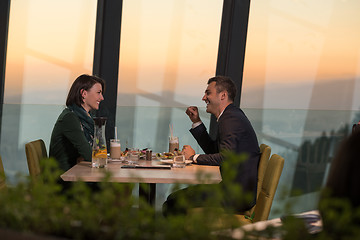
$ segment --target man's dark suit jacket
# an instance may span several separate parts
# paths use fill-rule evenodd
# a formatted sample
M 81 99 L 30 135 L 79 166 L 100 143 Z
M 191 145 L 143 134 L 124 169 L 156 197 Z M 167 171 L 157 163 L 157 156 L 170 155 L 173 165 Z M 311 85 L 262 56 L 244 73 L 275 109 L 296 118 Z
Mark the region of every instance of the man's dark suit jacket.
M 190 130 L 192 134 L 205 153 L 198 156 L 196 160 L 197 164 L 204 165 L 215 165 L 220 166 L 221 171 L 221 165 L 224 159 L 221 153 L 222 150 L 230 150 L 239 154 L 244 153 L 248 154 L 248 159 L 238 166 L 235 182 L 236 182 L 242 185 L 244 191 L 248 192 L 252 192 L 256 194 L 257 184 L 258 164 L 260 156 L 260 150 L 255 132 L 250 122 L 242 110 L 231 103 L 226 108 L 218 121 L 218 130 L 216 140 L 212 140 L 206 130 L 206 127 L 202 124 L 195 128 Z

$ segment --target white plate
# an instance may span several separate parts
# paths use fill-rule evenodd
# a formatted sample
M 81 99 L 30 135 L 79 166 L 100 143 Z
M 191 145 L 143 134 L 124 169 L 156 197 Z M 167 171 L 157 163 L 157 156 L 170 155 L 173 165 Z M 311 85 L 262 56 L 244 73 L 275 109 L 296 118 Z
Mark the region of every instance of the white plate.
M 173 160 L 171 159 L 160 159 L 160 162 L 166 164 L 172 164 L 173 162 Z
M 108 161 L 117 162 L 121 162 L 125 161 L 125 157 L 123 156 L 121 156 L 120 159 L 113 159 L 109 157 L 108 156 Z
M 173 164 L 173 160 L 171 159 L 161 159 L 160 162 L 166 164 Z M 185 164 L 187 165 L 192 163 L 192 160 L 185 160 Z

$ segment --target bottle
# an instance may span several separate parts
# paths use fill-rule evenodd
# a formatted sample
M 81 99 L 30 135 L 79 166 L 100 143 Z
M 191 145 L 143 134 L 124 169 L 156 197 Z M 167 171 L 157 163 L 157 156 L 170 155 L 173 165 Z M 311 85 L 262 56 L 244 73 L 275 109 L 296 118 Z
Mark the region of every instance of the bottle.
M 107 151 L 105 135 L 105 125 L 107 118 L 103 117 L 96 117 L 98 118 L 94 118 L 94 134 L 92 150 L 92 167 L 95 168 L 102 168 L 106 167 L 107 163 Z

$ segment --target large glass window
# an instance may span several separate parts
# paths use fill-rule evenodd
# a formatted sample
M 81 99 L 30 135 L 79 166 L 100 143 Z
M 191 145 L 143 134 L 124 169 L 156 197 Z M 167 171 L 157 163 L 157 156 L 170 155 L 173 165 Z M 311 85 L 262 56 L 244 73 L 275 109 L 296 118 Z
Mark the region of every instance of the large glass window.
M 317 206 L 319 188 L 324 184 L 331 159 L 338 143 L 350 130 L 350 126 L 359 120 L 360 55 L 359 46 L 360 34 L 358 30 L 360 18 L 357 13 L 360 3 L 356 1 L 316 1 L 306 0 L 300 1 L 265 0 L 251 2 L 245 61 L 243 88 L 241 106 L 253 121 L 260 141 L 269 144 L 272 148 L 272 152 L 285 156 L 285 165 L 274 204 L 283 207 L 286 200 L 294 204 L 294 211 L 313 209 Z M 301 197 L 294 198 L 293 191 L 301 191 Z
M 48 148 L 51 132 L 58 115 L 64 107 L 68 90 L 74 79 L 79 75 L 83 73 L 91 74 L 92 68 L 97 0 L 64 0 L 58 1 L 36 0 L 11 1 L 5 85 L 1 140 L 1 155 L 4 162 L 6 173 L 10 180 L 18 172 L 28 173 L 24 146 L 27 142 L 41 138 L 45 141 Z
M 193 146 L 197 153 L 202 151 L 189 132 L 192 124 L 185 113 L 187 105 L 197 105 L 200 109 L 201 118 L 207 126 L 210 121 L 210 115 L 205 112 L 205 105 L 201 100 L 209 78 L 215 75 L 223 0 L 209 0 L 154 0 L 150 1 L 132 0 L 124 0 L 123 5 L 122 24 L 120 50 L 119 77 L 116 123 L 123 150 L 126 147 L 151 148 L 156 152 L 168 152 L 169 125 L 173 125 L 174 135 L 179 136 L 180 148 L 185 144 Z M 167 195 L 168 186 L 157 185 L 157 204 L 159 208 Z
M 174 133 L 180 137 L 180 145 L 195 143 L 188 131 L 191 124 L 185 113 L 186 106 L 196 105 L 201 108 L 203 120 L 208 124 L 210 117 L 204 110 L 205 105 L 201 100 L 208 79 L 215 74 L 221 18 L 222 8 L 222 0 L 210 1 L 205 0 L 187 1 L 168 0 L 138 1 L 130 0 L 123 3 L 122 27 L 121 36 L 117 120 L 119 134 L 123 143 L 127 143 L 128 146 L 149 147 L 158 152 L 167 151 L 167 144 L 169 133 L 169 124 L 173 125 Z M 193 144 L 195 148 L 198 144 Z

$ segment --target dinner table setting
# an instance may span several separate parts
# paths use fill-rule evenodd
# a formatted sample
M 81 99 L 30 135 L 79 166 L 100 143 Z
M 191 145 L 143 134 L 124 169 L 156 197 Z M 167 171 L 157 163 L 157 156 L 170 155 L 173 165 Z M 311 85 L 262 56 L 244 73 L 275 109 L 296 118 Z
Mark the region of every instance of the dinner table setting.
M 222 181 L 219 166 L 207 166 L 194 164 L 192 160 L 186 159 L 179 149 L 179 138 L 173 135 L 173 125 L 169 125 L 170 132 L 168 152 L 154 152 L 149 148 L 140 149 L 136 148 L 126 148 L 121 152 L 121 143 L 117 136 L 117 129 L 115 126 L 115 137 L 109 141 L 109 146 L 106 145 L 104 130 L 104 126 L 102 125 L 95 129 L 95 138 L 92 150 L 92 162 L 81 161 L 60 176 L 62 180 L 72 182 L 76 181 L 95 182 L 103 182 L 106 176 L 106 181 L 122 183 L 131 183 L 148 184 L 149 191 L 143 191 L 143 187 L 139 187 L 139 194 L 146 198 L 149 203 L 153 205 L 155 201 L 156 189 L 156 184 L 160 183 L 171 184 L 177 183 L 184 184 L 214 184 Z
M 148 203 L 154 205 L 156 192 L 156 184 L 172 184 L 176 183 L 183 184 L 214 184 L 222 182 L 219 166 L 215 166 L 197 165 L 191 160 L 186 159 L 179 149 L 179 138 L 174 136 L 170 127 L 171 136 L 169 138 L 169 152 L 154 152 L 148 148 L 141 149 L 135 148 L 126 148 L 122 152 L 120 141 L 117 137 L 115 128 L 115 138 L 110 140 L 110 151 L 107 151 L 106 145 L 96 148 L 93 147 L 92 162 L 82 161 L 77 164 L 61 175 L 62 180 L 72 182 L 76 181 L 93 182 L 100 182 L 105 180 L 110 182 L 127 183 L 140 183 L 139 194 L 146 198 Z M 148 191 L 143 192 L 142 184 L 147 184 Z M 104 142 L 100 138 L 99 143 Z

